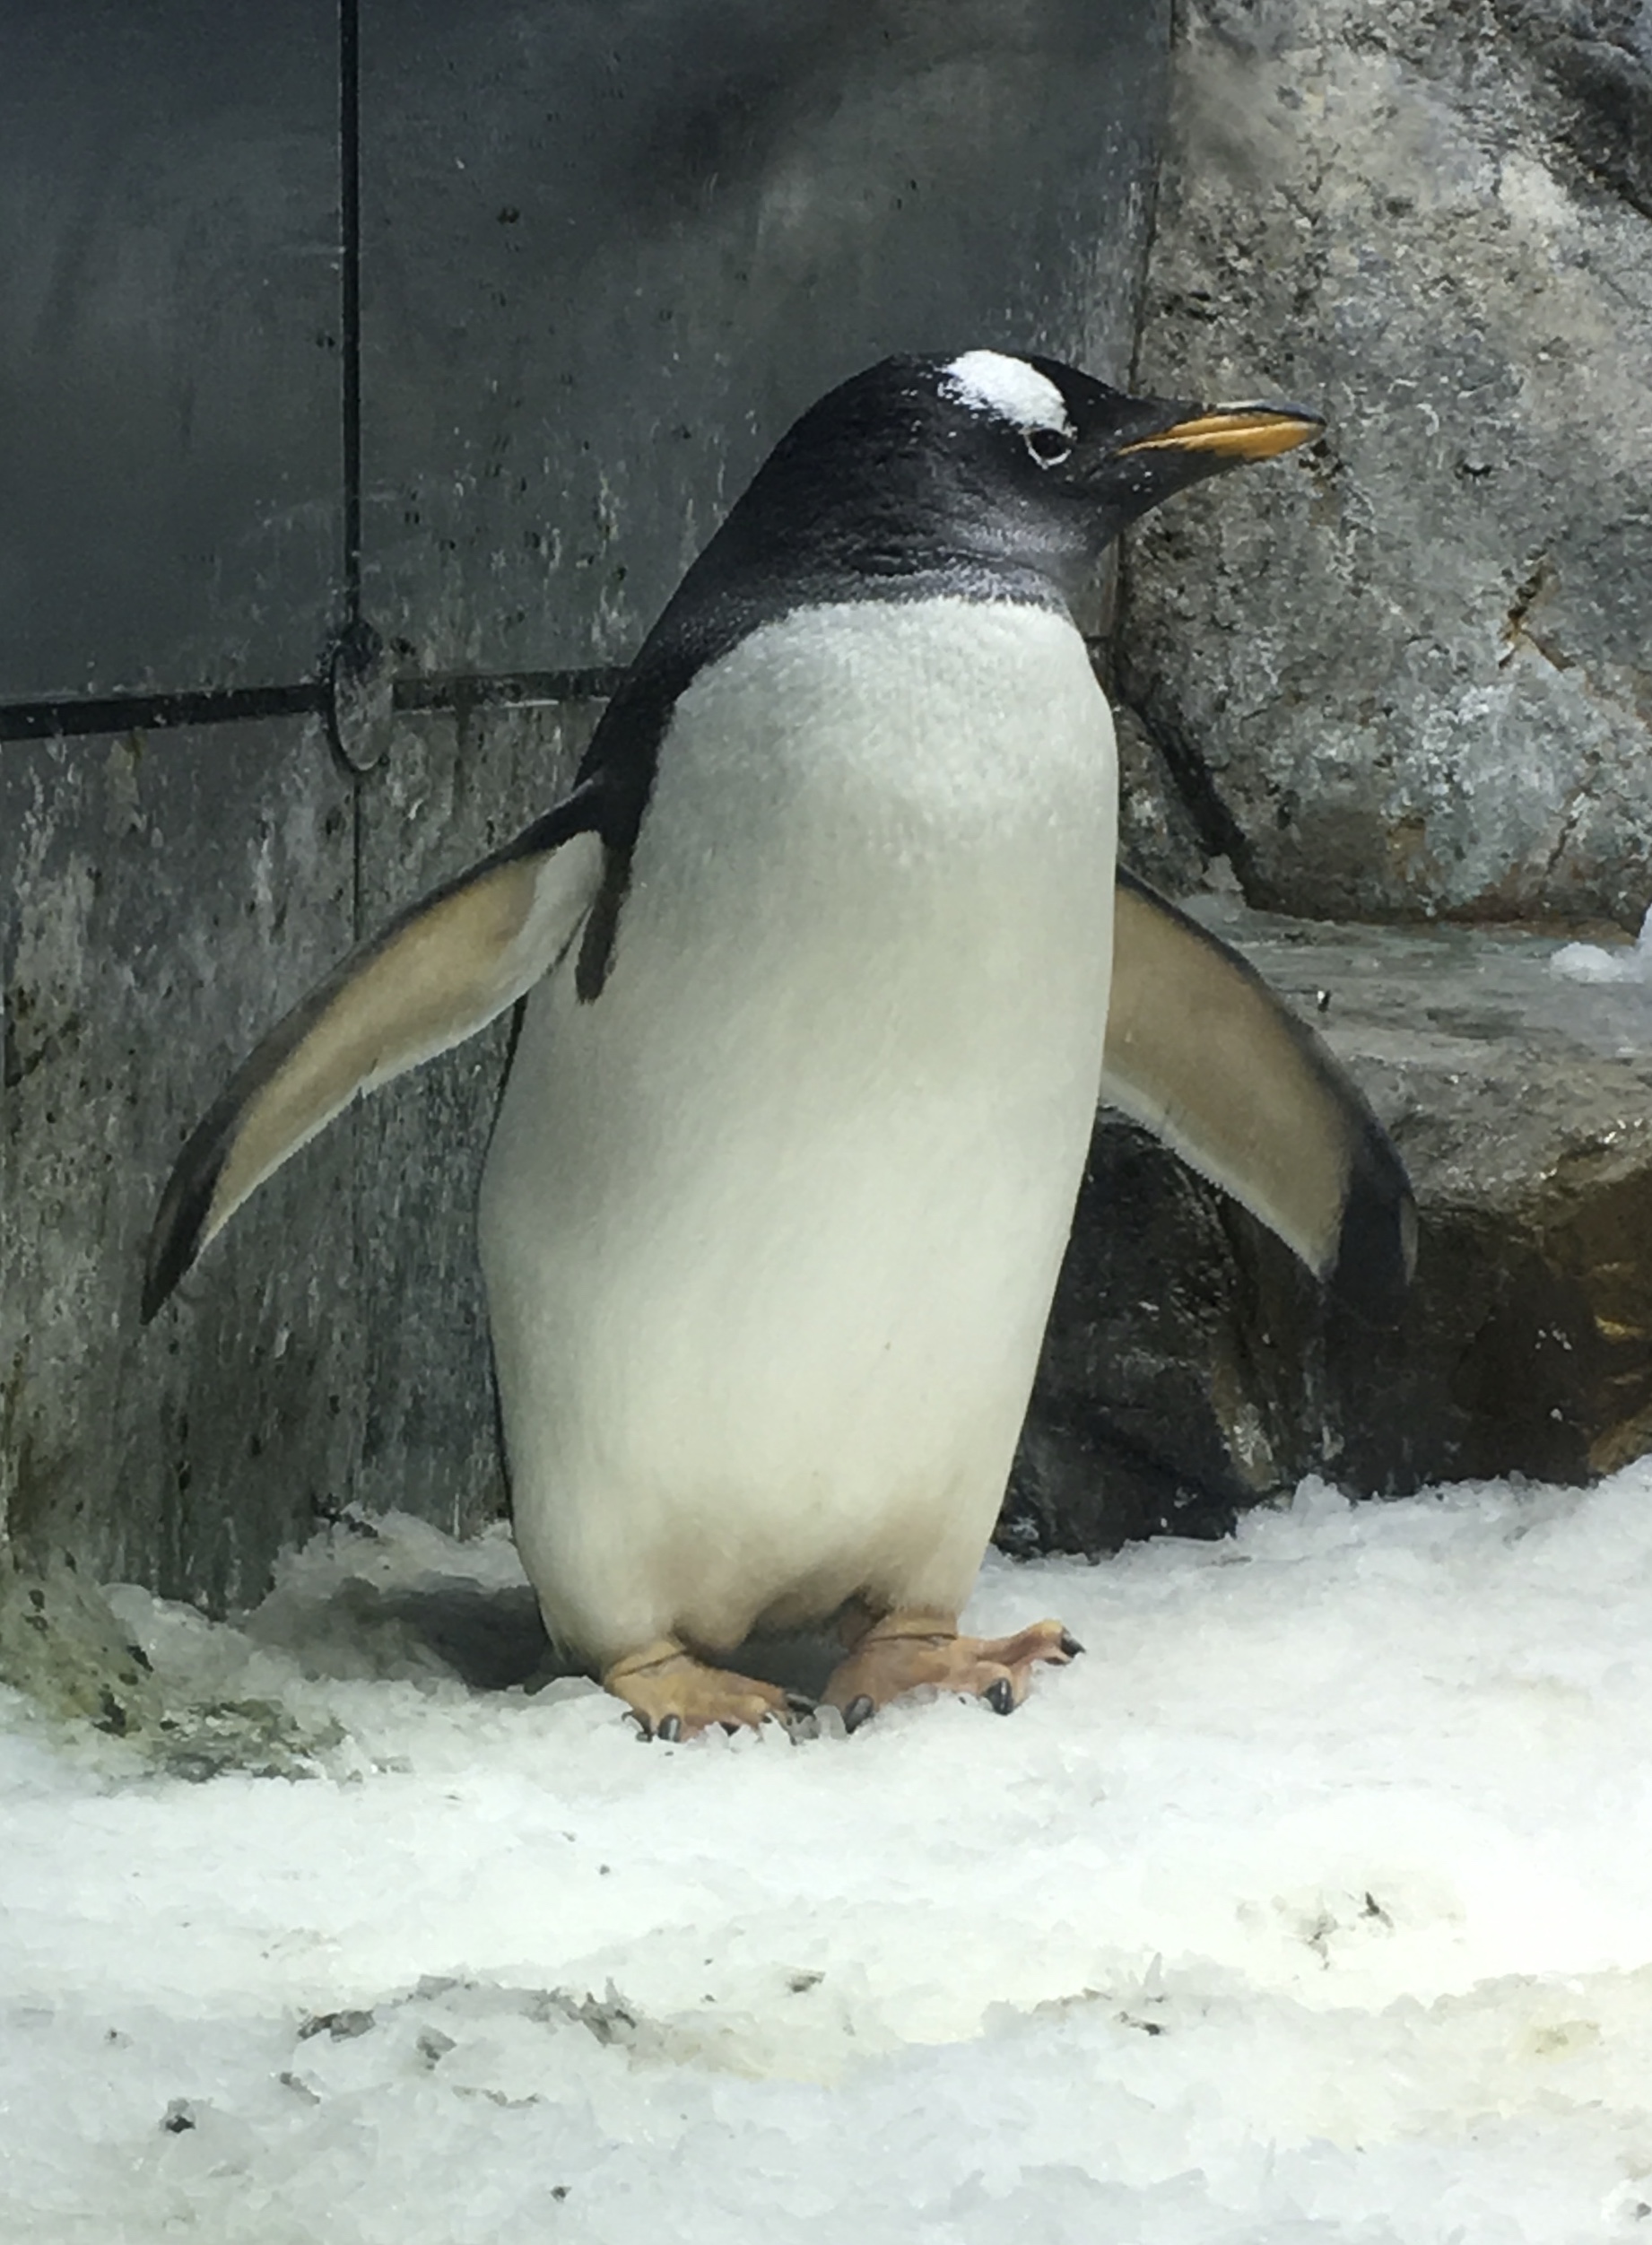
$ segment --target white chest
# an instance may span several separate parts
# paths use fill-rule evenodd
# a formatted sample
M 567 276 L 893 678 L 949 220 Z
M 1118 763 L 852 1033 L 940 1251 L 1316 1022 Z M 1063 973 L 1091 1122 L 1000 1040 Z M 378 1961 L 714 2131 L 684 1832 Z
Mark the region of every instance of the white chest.
M 513 1071 L 484 1193 L 484 1245 L 522 1546 L 547 1605 L 594 1563 L 608 1604 L 638 1575 L 639 1544 L 671 1549 L 666 1574 L 706 1577 L 689 1625 L 703 1638 L 850 1595 L 869 1562 L 900 1572 L 914 1549 L 961 1535 L 966 1580 L 991 1524 L 1029 1387 L 1096 1104 L 1109 978 L 1116 779 L 1110 721 L 1077 632 L 1056 614 L 954 601 L 818 610 L 760 631 L 684 694 L 666 738 L 604 994 L 581 1005 L 566 969 L 535 995 Z

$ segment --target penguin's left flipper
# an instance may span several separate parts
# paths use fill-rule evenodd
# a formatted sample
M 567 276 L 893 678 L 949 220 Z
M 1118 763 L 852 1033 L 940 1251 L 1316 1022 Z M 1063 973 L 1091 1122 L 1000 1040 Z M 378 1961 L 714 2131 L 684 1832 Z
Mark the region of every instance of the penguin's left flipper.
M 144 1321 L 152 1318 L 209 1241 L 253 1190 L 351 1101 L 473 1035 L 527 992 L 568 951 L 600 890 L 605 857 L 588 802 L 579 789 L 515 841 L 405 912 L 381 935 L 355 951 L 263 1040 L 186 1143 L 163 1195 L 149 1244 L 143 1301 Z
M 1390 1139 L 1352 1080 L 1323 1042 L 1238 953 L 1121 868 L 1116 891 L 1115 962 L 1105 1049 L 1101 1099 L 1152 1131 L 1200 1173 L 1226 1190 L 1288 1244 L 1337 1298 L 1367 1319 L 1388 1323 L 1396 1317 L 1415 1265 L 1416 1211 L 1405 1170 Z

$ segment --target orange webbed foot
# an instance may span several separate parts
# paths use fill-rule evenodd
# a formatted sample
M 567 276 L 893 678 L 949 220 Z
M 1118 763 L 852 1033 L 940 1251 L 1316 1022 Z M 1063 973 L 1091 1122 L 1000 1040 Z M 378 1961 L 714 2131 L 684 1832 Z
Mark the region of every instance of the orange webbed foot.
M 708 1665 L 674 1640 L 661 1640 L 611 1665 L 602 1675 L 604 1688 L 625 1702 L 640 1725 L 642 1736 L 671 1742 L 690 1739 L 717 1725 L 728 1731 L 760 1727 L 771 1717 L 787 1724 L 814 1710 L 814 1702 L 802 1694 Z
M 981 1698 L 996 1712 L 1007 1715 L 1024 1700 L 1038 1665 L 1067 1665 L 1083 1649 L 1057 1620 L 1044 1620 L 1004 1639 L 987 1640 L 959 1635 L 954 1623 L 935 1615 L 894 1614 L 870 1626 L 830 1677 L 824 1702 L 839 1709 L 851 1732 L 888 1702 L 915 1689 L 935 1687 Z

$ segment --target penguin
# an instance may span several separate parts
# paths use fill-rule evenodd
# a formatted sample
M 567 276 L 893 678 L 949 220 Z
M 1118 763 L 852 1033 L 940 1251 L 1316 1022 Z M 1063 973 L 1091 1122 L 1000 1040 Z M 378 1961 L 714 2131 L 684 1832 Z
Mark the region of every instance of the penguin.
M 1366 1102 L 1320 1041 L 1231 951 L 1115 866 L 1117 785 L 1112 723 L 1079 622 L 1106 547 L 1126 525 L 1194 482 L 1316 438 L 1323 422 L 1300 407 L 1131 396 L 1051 358 L 976 350 L 888 359 L 833 389 L 790 428 L 683 579 L 612 698 L 570 793 L 518 836 L 363 944 L 263 1040 L 186 1144 L 159 1206 L 145 1274 L 146 1320 L 256 1187 L 350 1102 L 526 1002 L 483 1176 L 480 1238 L 517 1540 L 552 1637 L 661 1738 L 794 1717 L 800 1699 L 725 1665 L 754 1632 L 831 1624 L 843 1649 L 824 1695 L 852 1729 L 903 1692 L 937 1685 L 1010 1711 L 1040 1665 L 1062 1666 L 1082 1649 L 1055 1619 L 996 1641 L 961 1635 L 958 1621 L 995 1524 L 1028 1397 L 1099 1101 L 1121 1106 L 1266 1222 L 1337 1295 L 1368 1316 L 1391 1315 L 1411 1272 L 1415 1216 L 1403 1164 Z

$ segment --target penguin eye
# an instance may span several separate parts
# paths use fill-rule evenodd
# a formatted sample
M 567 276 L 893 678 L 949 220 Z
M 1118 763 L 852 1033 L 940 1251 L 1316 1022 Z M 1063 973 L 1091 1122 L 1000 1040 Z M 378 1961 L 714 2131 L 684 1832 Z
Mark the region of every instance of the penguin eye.
M 1042 466 L 1050 467 L 1060 464 L 1070 456 L 1074 448 L 1072 439 L 1060 430 L 1046 427 L 1034 427 L 1025 432 L 1025 443 L 1033 458 Z

